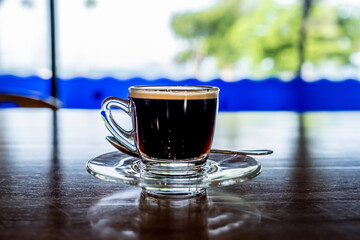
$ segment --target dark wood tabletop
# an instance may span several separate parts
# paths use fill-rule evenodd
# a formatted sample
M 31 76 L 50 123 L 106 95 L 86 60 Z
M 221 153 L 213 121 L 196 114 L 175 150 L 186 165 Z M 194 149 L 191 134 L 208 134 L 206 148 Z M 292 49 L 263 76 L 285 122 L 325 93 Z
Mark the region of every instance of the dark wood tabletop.
M 60 109 L 56 113 L 48 109 L 19 109 L 0 109 L 0 239 L 360 239 L 360 112 L 319 112 L 300 114 L 289 112 L 221 112 L 218 117 L 213 147 L 233 150 L 248 149 L 274 149 L 274 155 L 254 157 L 263 165 L 263 172 L 254 179 L 230 186 L 207 189 L 207 194 L 191 198 L 170 199 L 155 197 L 142 192 L 140 188 L 103 181 L 92 176 L 84 168 L 89 159 L 107 152 L 116 151 L 105 139 L 108 133 L 103 124 L 98 110 L 82 110 Z M 124 116 L 118 115 L 125 123 L 128 119 Z

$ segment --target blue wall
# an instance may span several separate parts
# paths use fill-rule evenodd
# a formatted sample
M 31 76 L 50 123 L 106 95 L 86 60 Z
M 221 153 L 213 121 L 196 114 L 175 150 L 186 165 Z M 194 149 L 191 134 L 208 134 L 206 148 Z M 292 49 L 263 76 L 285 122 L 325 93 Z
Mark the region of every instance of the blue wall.
M 181 81 L 173 81 L 168 79 L 148 80 L 137 78 L 122 80 L 108 77 L 94 80 L 85 78 L 59 79 L 58 84 L 58 95 L 64 108 L 78 108 L 99 109 L 103 99 L 108 96 L 117 96 L 123 98 L 127 97 L 129 87 L 135 85 L 208 85 L 220 87 L 220 94 L 219 111 L 280 111 L 282 110 L 304 112 L 302 111 L 330 111 L 353 110 L 360 110 L 360 81 L 350 79 L 339 82 L 334 82 L 326 80 L 320 80 L 312 83 L 304 82 L 299 77 L 289 82 L 284 82 L 275 78 L 271 78 L 260 81 L 253 81 L 247 79 L 235 82 L 225 82 L 219 79 L 204 83 L 194 79 L 189 79 Z M 49 80 L 42 79 L 35 76 L 23 78 L 10 75 L 0 75 L 0 92 L 14 93 L 45 98 L 50 95 L 51 84 Z

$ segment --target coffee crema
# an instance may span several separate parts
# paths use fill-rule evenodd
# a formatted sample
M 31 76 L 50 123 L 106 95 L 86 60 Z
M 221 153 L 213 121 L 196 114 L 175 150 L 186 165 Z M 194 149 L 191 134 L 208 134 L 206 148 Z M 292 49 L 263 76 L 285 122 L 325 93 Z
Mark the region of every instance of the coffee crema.
M 218 98 L 218 88 L 203 87 L 185 86 L 172 86 L 168 87 L 154 86 L 139 86 L 137 87 L 131 87 L 129 90 L 129 97 L 132 98 L 156 99 L 175 99 L 179 100 L 186 99 L 203 99 Z

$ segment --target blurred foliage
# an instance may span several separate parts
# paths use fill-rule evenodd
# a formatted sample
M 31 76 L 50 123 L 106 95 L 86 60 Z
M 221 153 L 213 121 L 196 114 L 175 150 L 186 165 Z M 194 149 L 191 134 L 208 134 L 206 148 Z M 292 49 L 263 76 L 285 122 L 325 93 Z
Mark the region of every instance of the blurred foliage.
M 194 60 L 196 67 L 196 71 L 198 71 L 202 60 L 206 57 L 213 56 L 217 57 L 220 67 L 225 67 L 227 64 L 235 62 L 238 58 L 237 50 L 239 49 L 237 45 L 233 46 L 227 37 L 226 37 L 234 23 L 240 16 L 240 1 L 236 0 L 224 0 L 219 2 L 216 6 L 202 11 L 179 14 L 174 15 L 172 19 L 171 25 L 176 34 L 182 38 L 187 40 L 189 44 L 189 48 L 178 54 L 176 60 L 180 62 L 185 62 L 190 60 Z
M 305 30 L 304 52 L 305 60 L 314 64 L 320 65 L 325 61 L 332 61 L 340 65 L 349 64 L 349 55 L 359 50 L 360 42 L 360 23 L 359 15 L 354 16 L 344 13 L 344 9 L 323 2 L 311 1 L 311 8 L 306 19 L 302 19 L 303 6 L 301 0 L 290 4 L 278 4 L 271 0 L 260 0 L 252 2 L 241 0 L 219 0 L 213 7 L 195 12 L 187 12 L 174 15 L 171 24 L 173 30 L 177 36 L 187 41 L 189 48 L 178 54 L 177 59 L 180 62 L 194 61 L 198 71 L 203 60 L 208 57 L 215 57 L 218 63 L 218 67 L 223 70 L 233 68 L 240 58 L 247 57 L 251 59 L 254 72 L 261 71 L 267 74 L 283 72 L 295 72 L 301 67 L 302 61 L 300 57 L 301 26 L 303 25 Z M 264 60 L 269 66 L 264 68 Z
M 354 52 L 359 50 L 360 38 L 360 20 L 359 16 L 341 16 L 340 9 L 324 4 L 320 2 L 313 7 L 310 15 L 307 21 L 307 34 L 306 45 L 307 47 L 305 56 L 307 61 L 309 61 L 317 65 L 321 65 L 322 62 L 331 60 L 335 62 L 339 65 L 344 65 L 350 63 L 350 59 L 349 56 Z
M 238 55 L 238 59 L 244 56 L 250 57 L 254 63 L 254 70 L 259 70 L 260 64 L 264 59 L 272 59 L 274 66 L 269 72 L 288 71 L 295 71 L 298 67 L 299 63 L 298 52 L 299 36 L 301 17 L 301 7 L 297 4 L 287 6 L 275 5 L 271 0 L 263 0 L 254 11 L 243 17 L 238 19 L 235 23 L 231 33 L 232 40 L 238 42 L 238 47 L 243 49 L 243 55 Z

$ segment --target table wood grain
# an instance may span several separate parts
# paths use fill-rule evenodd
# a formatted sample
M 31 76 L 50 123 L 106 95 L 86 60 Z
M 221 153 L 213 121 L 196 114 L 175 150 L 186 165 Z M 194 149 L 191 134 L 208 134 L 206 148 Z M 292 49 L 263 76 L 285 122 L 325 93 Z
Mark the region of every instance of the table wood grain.
M 91 110 L 61 109 L 56 112 L 46 109 L 18 109 L 0 109 L 0 239 L 229 239 L 359 239 L 360 233 L 360 112 L 319 112 L 300 114 L 289 112 L 221 112 L 218 117 L 213 147 L 233 150 L 263 148 L 274 149 L 274 155 L 255 157 L 262 163 L 263 171 L 257 178 L 231 186 L 208 189 L 207 195 L 189 199 L 166 199 L 149 196 L 138 188 L 111 183 L 94 178 L 85 169 L 85 162 L 93 157 L 116 150 L 104 139 L 108 135 L 98 111 Z M 120 114 L 121 121 L 127 122 L 126 116 Z

